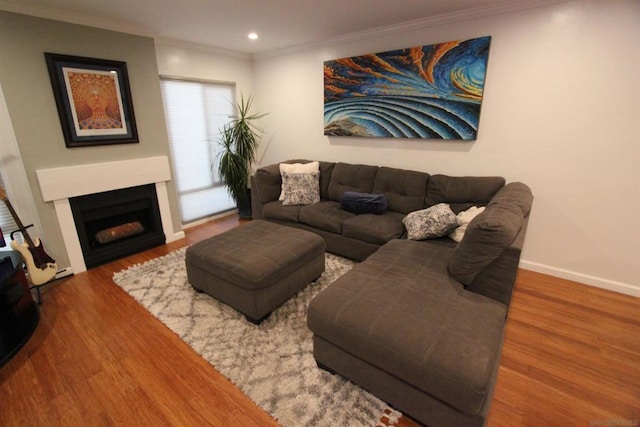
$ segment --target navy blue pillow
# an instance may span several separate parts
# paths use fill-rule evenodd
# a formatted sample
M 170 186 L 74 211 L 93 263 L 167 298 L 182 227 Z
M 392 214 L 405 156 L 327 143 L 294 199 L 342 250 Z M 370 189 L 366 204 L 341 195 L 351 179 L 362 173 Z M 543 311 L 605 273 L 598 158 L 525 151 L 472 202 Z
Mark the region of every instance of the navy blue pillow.
M 358 214 L 369 213 L 376 214 L 380 214 L 384 213 L 388 206 L 388 203 L 384 194 L 375 194 L 348 191 L 342 194 L 340 204 L 341 202 L 341 208 L 347 211 Z

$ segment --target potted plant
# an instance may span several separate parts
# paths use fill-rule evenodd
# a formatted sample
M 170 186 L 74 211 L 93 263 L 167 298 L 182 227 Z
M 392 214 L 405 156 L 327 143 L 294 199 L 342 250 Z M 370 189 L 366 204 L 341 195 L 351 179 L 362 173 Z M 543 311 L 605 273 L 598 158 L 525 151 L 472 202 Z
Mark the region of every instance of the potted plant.
M 224 125 L 220 131 L 222 149 L 220 153 L 219 172 L 227 187 L 229 193 L 236 203 L 241 218 L 251 218 L 251 204 L 249 184 L 249 178 L 253 161 L 255 157 L 262 130 L 256 127 L 254 122 L 267 114 L 249 114 L 253 100 L 250 95 L 246 100 L 241 94 L 241 101 L 236 105 L 237 115 L 230 122 Z

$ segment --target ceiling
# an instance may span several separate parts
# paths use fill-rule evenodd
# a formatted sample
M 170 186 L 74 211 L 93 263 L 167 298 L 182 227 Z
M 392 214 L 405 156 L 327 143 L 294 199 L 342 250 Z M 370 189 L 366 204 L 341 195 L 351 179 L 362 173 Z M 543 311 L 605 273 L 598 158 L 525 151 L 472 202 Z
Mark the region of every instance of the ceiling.
M 175 40 L 249 54 L 258 54 L 339 39 L 346 36 L 397 26 L 402 23 L 409 23 L 486 10 L 507 5 L 512 8 L 517 4 L 521 8 L 542 2 L 538 0 L 132 0 L 0 0 L 0 9 L 26 14 L 159 38 Z M 260 37 L 257 41 L 248 40 L 247 34 L 255 31 Z

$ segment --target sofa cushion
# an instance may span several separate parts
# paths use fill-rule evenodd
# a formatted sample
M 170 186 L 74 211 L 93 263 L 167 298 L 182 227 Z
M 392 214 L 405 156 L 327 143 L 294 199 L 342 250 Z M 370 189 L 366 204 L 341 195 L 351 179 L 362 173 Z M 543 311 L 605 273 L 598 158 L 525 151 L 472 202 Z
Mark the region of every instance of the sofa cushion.
M 528 187 L 520 183 L 512 183 L 502 188 L 496 196 L 496 202 L 488 205 L 484 212 L 474 218 L 469 224 L 464 237 L 455 250 L 449 264 L 449 271 L 455 279 L 466 285 L 470 285 L 480 272 L 502 254 L 504 250 L 513 243 L 524 222 L 523 208 L 527 213 L 531 207 L 532 196 Z
M 450 205 L 452 209 L 456 214 L 473 206 L 484 206 L 489 202 L 499 189 L 505 185 L 505 179 L 501 177 L 455 177 L 444 175 L 432 175 L 429 180 L 427 188 L 427 193 L 425 201 L 427 207 L 441 203 L 446 203 Z
M 347 191 L 342 196 L 340 202 L 341 208 L 347 211 L 357 214 L 363 214 L 367 213 L 374 214 L 380 214 L 384 213 L 388 206 L 387 200 L 384 194 L 376 194 Z
M 263 209 L 263 215 L 265 219 L 269 219 L 279 221 L 298 222 L 301 205 L 283 206 L 281 201 L 276 200 L 268 203 L 264 204 Z
M 362 214 L 345 220 L 343 224 L 343 236 L 352 238 L 379 245 L 381 245 L 393 239 L 400 239 L 404 233 L 404 228 L 402 222 L 403 214 L 395 212 L 388 211 L 381 215 L 369 214 Z
M 506 306 L 489 298 L 466 291 L 447 274 L 446 268 L 452 249 L 421 242 L 402 240 L 392 240 L 340 278 L 313 299 L 308 307 L 308 325 L 314 334 L 404 381 L 422 391 L 469 415 L 477 414 L 490 394 L 494 369 L 498 361 L 506 313 Z
M 342 234 L 344 221 L 355 216 L 355 214 L 343 210 L 338 202 L 330 201 L 322 201 L 318 203 L 301 207 L 299 218 L 299 222 L 323 230 L 339 234 Z
M 343 193 L 347 191 L 352 191 L 371 194 L 376 173 L 378 166 L 348 164 L 344 163 L 337 163 L 333 168 L 328 188 L 327 200 L 339 202 Z
M 446 235 L 453 229 L 459 225 L 457 217 L 450 208 L 448 204 L 440 203 L 429 208 L 413 212 L 407 215 L 402 221 L 406 228 L 408 235 L 408 239 L 413 240 L 421 240 L 441 237 Z
M 424 208 L 424 202 L 426 194 L 429 177 L 428 173 L 385 167 L 380 167 L 376 174 L 372 192 L 384 194 L 388 201 L 390 210 L 406 214 Z
M 296 173 L 282 172 L 283 205 L 305 205 L 320 202 L 319 183 L 319 171 L 307 173 Z

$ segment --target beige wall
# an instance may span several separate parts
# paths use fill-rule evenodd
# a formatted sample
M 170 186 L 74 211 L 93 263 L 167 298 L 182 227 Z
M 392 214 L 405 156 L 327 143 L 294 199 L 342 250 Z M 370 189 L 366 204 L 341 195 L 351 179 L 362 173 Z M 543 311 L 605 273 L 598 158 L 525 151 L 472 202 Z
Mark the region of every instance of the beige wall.
M 241 93 L 247 95 L 253 93 L 253 72 L 251 56 L 247 54 L 236 53 L 207 48 L 200 46 L 184 43 L 159 40 L 156 44 L 156 51 L 159 75 L 190 79 L 230 83 L 235 83 L 238 97 Z
M 640 224 L 636 215 L 640 210 L 640 148 L 637 123 L 640 118 L 640 58 L 638 44 L 640 37 L 640 3 L 636 0 L 580 0 L 515 12 L 471 18 L 403 31 L 380 32 L 292 52 L 254 58 L 255 87 L 262 111 L 271 113 L 265 118 L 268 137 L 271 143 L 262 163 L 278 162 L 288 158 L 306 158 L 382 165 L 455 175 L 502 175 L 510 181 L 523 181 L 532 187 L 535 198 L 521 266 L 530 269 L 640 296 Z M 478 139 L 472 142 L 332 137 L 323 136 L 323 61 L 332 59 L 487 35 L 492 37 Z
M 522 261 L 523 267 L 622 292 L 640 296 L 640 225 L 634 214 L 640 210 L 640 148 L 635 124 L 640 116 L 640 87 L 637 82 L 640 66 L 637 43 L 640 38 L 640 3 L 635 0 L 580 0 L 515 12 L 385 33 L 261 57 L 230 56 L 172 45 L 158 45 L 156 60 L 151 39 L 32 18 L 0 12 L 0 79 L 44 229 L 58 251 L 61 244 L 61 236 L 50 236 L 49 229 L 57 229 L 52 207 L 38 200 L 39 191 L 33 171 L 39 168 L 169 153 L 158 83 L 158 68 L 162 74 L 238 82 L 239 90 L 256 95 L 257 111 L 270 113 L 264 120 L 267 133 L 261 147 L 262 165 L 295 157 L 385 165 L 455 175 L 503 175 L 510 181 L 520 180 L 530 185 L 536 197 Z M 322 126 L 322 68 L 323 60 L 485 35 L 493 36 L 478 141 L 458 142 L 324 137 Z M 43 56 L 44 51 L 125 60 L 128 65 L 141 144 L 73 149 L 65 148 Z
M 153 39 L 5 12 L 0 11 L 0 81 L 10 118 L 29 182 L 46 242 L 47 252 L 62 266 L 69 265 L 52 203 L 45 203 L 42 199 L 35 172 L 39 169 L 154 156 L 169 156 L 169 148 L 163 108 Z M 45 60 L 44 52 L 117 60 L 127 62 L 133 104 L 140 143 L 134 144 L 110 145 L 66 149 Z M 169 192 L 174 231 L 181 230 L 174 186 L 169 182 Z M 33 220 L 24 217 L 25 224 Z

